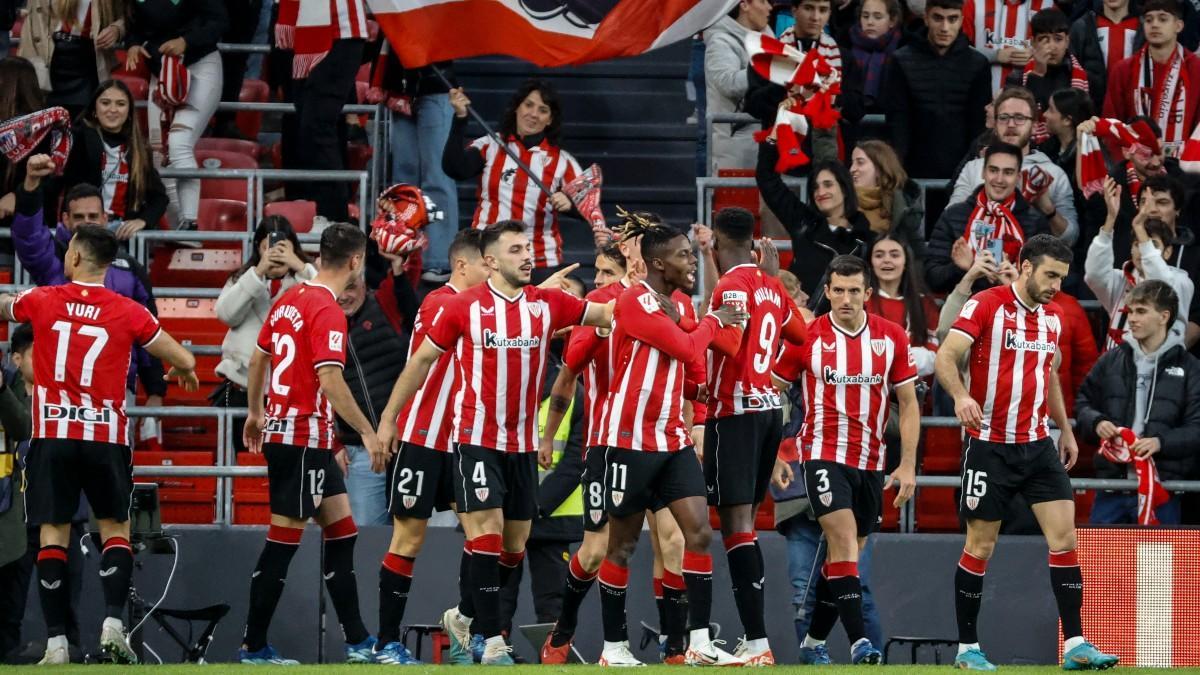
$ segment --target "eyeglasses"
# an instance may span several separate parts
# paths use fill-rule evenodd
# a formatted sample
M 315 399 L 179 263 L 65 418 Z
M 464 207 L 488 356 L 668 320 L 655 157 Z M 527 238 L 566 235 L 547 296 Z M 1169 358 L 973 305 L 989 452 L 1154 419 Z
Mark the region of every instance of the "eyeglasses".
M 996 121 L 1000 124 L 1013 124 L 1020 125 L 1030 122 L 1034 119 L 1030 116 L 1015 114 L 1000 114 L 996 116 Z

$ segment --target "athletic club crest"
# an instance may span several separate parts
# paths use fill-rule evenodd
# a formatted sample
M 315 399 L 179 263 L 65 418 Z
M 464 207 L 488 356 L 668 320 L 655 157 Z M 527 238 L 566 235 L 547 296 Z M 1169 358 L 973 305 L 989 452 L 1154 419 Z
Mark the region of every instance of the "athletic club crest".
M 619 506 L 623 500 L 624 491 L 615 491 L 615 490 L 611 492 L 611 496 L 612 502 L 615 506 Z
M 413 508 L 417 501 L 417 497 L 414 495 L 402 495 L 402 502 L 405 508 L 409 509 Z
M 872 350 L 876 356 L 882 356 L 886 349 L 886 344 L 885 340 L 881 339 L 871 339 L 871 346 Z
M 603 511 L 600 509 L 589 509 L 589 516 L 592 523 L 598 523 L 602 520 Z
M 832 493 L 827 492 L 819 494 L 819 498 L 821 502 L 825 507 L 830 507 L 832 500 Z
M 489 493 L 489 488 L 483 487 L 479 488 L 475 488 L 475 495 L 479 501 L 484 502 L 487 500 Z
M 975 496 L 967 496 L 965 499 L 965 504 L 969 510 L 975 510 L 979 503 L 979 498 Z
M 528 305 L 528 311 L 532 317 L 536 318 L 540 317 L 541 312 L 542 308 L 540 303 L 532 303 Z

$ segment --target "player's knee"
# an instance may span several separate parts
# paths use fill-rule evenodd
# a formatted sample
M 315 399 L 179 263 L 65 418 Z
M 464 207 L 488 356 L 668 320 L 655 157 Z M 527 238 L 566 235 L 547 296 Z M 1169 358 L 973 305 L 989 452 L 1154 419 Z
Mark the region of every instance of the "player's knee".
M 706 522 L 682 533 L 682 537 L 683 541 L 679 542 L 685 550 L 697 553 L 707 552 L 711 544 L 712 535 L 712 531 Z
M 992 540 L 980 538 L 968 538 L 964 549 L 970 554 L 976 558 L 984 560 L 990 560 L 994 552 L 996 542 Z
M 606 556 L 612 562 L 624 567 L 628 565 L 628 561 L 633 555 L 636 545 L 636 541 L 633 540 L 624 542 L 610 542 Z
M 1068 531 L 1060 533 L 1053 537 L 1047 536 L 1047 542 L 1051 551 L 1060 552 L 1074 551 L 1077 547 L 1077 538 L 1075 530 L 1073 528 Z
M 576 557 L 580 565 L 585 571 L 592 572 L 598 569 L 605 556 L 605 550 L 599 546 L 588 546 L 586 542 L 577 552 Z

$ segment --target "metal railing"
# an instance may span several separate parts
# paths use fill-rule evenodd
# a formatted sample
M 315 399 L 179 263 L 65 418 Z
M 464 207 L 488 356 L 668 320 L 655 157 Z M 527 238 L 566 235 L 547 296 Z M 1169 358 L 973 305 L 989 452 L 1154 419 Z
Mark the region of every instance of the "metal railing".
M 706 146 L 705 159 L 705 166 L 706 176 L 710 175 L 712 164 L 712 154 L 714 135 L 714 124 L 740 124 L 752 126 L 757 130 L 761 130 L 761 124 L 758 119 L 747 113 L 707 113 L 705 123 Z M 886 117 L 881 114 L 870 114 L 863 117 L 860 124 L 865 125 L 886 125 Z

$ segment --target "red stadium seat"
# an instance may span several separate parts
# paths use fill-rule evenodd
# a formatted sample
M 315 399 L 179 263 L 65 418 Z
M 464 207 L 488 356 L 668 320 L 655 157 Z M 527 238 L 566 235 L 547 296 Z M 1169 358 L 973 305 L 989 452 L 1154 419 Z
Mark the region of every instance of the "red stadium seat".
M 923 533 L 934 532 L 959 532 L 958 503 L 955 494 L 956 488 L 943 488 L 918 488 L 916 495 L 916 530 Z
M 243 201 L 237 200 L 202 198 L 200 202 L 197 224 L 199 231 L 214 231 L 243 232 L 247 231 L 247 204 Z M 240 243 L 236 246 L 240 249 Z
M 125 72 L 113 72 L 113 79 L 119 80 L 128 86 L 134 98 L 135 102 L 148 100 L 149 94 L 149 79 L 136 74 Z M 147 108 L 143 107 L 135 108 L 138 116 L 137 119 L 143 133 L 148 133 L 148 115 Z
M 239 111 L 236 115 L 236 124 L 241 134 L 252 141 L 257 141 L 262 124 L 263 113 L 256 111 Z M 250 102 L 261 103 L 269 101 L 270 89 L 265 81 L 254 79 L 244 79 L 239 96 L 239 102 Z
M 962 453 L 962 439 L 960 430 L 956 428 L 935 427 L 924 429 L 924 452 L 922 460 L 921 472 L 926 474 L 943 475 L 951 475 L 959 473 Z
M 248 140 L 212 137 L 204 137 L 199 140 L 195 147 L 197 151 L 218 151 L 242 154 L 257 161 L 261 153 L 261 148 L 256 142 Z
M 231 273 L 242 265 L 244 261 L 240 245 L 236 248 L 207 248 L 197 249 L 164 247 L 157 249 L 150 268 L 151 280 L 155 286 L 170 287 L 221 288 Z
M 270 523 L 269 487 L 266 475 L 261 477 L 244 477 L 234 478 L 233 487 L 233 523 L 262 525 Z M 256 455 L 245 452 L 238 452 L 235 463 L 240 466 L 265 466 L 265 458 L 260 454 Z
M 198 164 L 202 169 L 254 169 L 258 168 L 257 160 L 240 153 L 218 150 L 202 150 L 198 148 L 195 153 Z M 201 197 L 205 198 L 238 200 L 244 202 L 250 201 L 252 195 L 247 195 L 247 184 L 245 179 L 207 179 L 202 179 L 201 188 Z
M 159 487 L 159 497 L 163 523 L 188 524 L 211 524 L 215 518 L 216 477 L 156 477 L 138 476 L 138 482 L 155 482 Z M 210 451 L 134 452 L 134 464 L 138 466 L 214 466 L 215 452 Z
M 355 171 L 367 170 L 371 159 L 373 155 L 373 150 L 371 146 L 360 143 L 349 143 L 347 149 L 347 168 Z
M 316 202 L 305 200 L 293 200 L 271 202 L 264 205 L 264 216 L 280 215 L 286 218 L 297 233 L 306 233 L 311 231 L 313 221 L 316 215 Z

